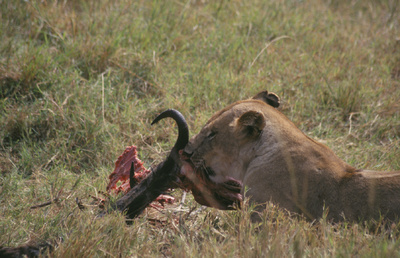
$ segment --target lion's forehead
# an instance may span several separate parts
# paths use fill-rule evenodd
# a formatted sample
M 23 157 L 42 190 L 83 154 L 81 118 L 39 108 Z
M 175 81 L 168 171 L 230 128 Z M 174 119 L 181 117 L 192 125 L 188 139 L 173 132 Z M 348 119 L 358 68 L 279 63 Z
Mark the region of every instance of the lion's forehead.
M 267 117 L 269 117 L 269 112 L 276 112 L 275 109 L 261 101 L 257 100 L 245 100 L 232 104 L 225 108 L 215 113 L 203 127 L 197 135 L 193 136 L 186 148 L 187 151 L 194 151 L 198 154 L 209 151 L 214 148 L 217 142 L 226 152 L 226 148 L 230 149 L 229 153 L 232 151 L 232 147 L 237 145 L 237 136 L 235 133 L 236 124 L 238 119 L 246 112 L 254 110 L 262 113 Z M 211 132 L 215 133 L 216 135 L 212 141 L 214 144 L 207 138 Z
M 269 107 L 271 106 L 269 106 L 263 102 L 258 100 L 251 99 L 249 100 L 245 100 L 239 101 L 230 105 L 225 108 L 220 110 L 217 112 L 207 121 L 206 126 L 210 124 L 214 124 L 217 122 L 225 122 L 231 120 L 233 120 L 249 110 L 256 110 L 260 111 L 264 109 Z
M 265 108 L 269 108 L 269 106 L 263 102 L 258 100 L 247 100 L 243 101 L 240 101 L 230 105 L 227 107 L 217 112 L 209 119 L 204 128 L 204 129 L 208 129 L 212 127 L 212 126 L 216 126 L 222 124 L 226 125 L 233 121 L 244 113 L 251 110 L 255 110 L 263 112 Z

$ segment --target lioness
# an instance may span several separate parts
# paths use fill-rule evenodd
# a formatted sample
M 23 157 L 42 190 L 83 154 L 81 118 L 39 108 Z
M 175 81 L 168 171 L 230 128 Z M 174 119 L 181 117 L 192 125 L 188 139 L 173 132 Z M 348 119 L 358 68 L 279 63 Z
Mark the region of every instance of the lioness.
M 336 221 L 344 219 L 353 220 L 376 218 L 382 215 L 391 220 L 397 219 L 400 214 L 400 171 L 388 172 L 381 172 L 356 169 L 339 158 L 326 146 L 310 138 L 303 133 L 284 115 L 275 108 L 279 106 L 279 99 L 277 95 L 263 91 L 252 98 L 234 103 L 214 114 L 197 135 L 193 136 L 181 153 L 182 164 L 180 173 L 188 185 L 193 181 L 191 187 L 196 200 L 202 204 L 228 210 L 231 204 L 240 200 L 240 193 L 249 197 L 250 201 L 260 204 L 270 201 L 290 211 L 303 214 L 311 220 L 322 216 L 324 207 L 328 209 L 328 218 Z M 203 180 L 201 187 L 196 184 Z

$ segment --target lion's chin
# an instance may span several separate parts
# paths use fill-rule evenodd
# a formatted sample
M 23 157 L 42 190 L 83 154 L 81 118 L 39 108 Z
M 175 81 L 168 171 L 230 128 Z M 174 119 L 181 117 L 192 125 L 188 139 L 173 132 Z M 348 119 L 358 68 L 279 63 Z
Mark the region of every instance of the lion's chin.
M 218 183 L 212 180 L 204 170 L 200 168 L 196 168 L 187 156 L 185 156 L 180 150 L 180 156 L 182 163 L 179 176 L 178 174 L 179 180 L 176 185 L 183 189 L 192 191 L 193 196 L 198 203 L 223 210 L 230 210 L 240 208 L 240 204 L 243 199 L 241 192 L 243 185 L 241 181 L 228 177 L 222 182 Z

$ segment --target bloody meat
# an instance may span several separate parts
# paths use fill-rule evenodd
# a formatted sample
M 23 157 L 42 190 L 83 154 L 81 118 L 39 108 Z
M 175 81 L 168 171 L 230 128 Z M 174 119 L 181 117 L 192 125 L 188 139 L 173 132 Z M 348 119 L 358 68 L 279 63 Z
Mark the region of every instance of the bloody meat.
M 135 185 L 144 179 L 151 171 L 147 169 L 143 166 L 143 162 L 137 157 L 137 147 L 133 145 L 126 148 L 122 155 L 121 154 L 115 163 L 115 167 L 114 171 L 110 174 L 109 179 L 109 183 L 107 187 L 107 192 L 115 191 L 114 193 L 124 192 L 128 192 L 131 188 L 130 175 L 130 169 L 133 161 L 134 169 L 134 176 L 133 178 L 135 181 L 133 185 Z M 118 185 L 119 181 L 122 182 Z

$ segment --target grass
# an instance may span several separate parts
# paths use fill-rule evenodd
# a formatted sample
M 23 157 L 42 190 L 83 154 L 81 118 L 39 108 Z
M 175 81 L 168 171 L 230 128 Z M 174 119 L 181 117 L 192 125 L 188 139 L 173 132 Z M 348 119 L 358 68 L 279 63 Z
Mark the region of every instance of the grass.
M 281 110 L 306 134 L 325 143 L 347 162 L 357 167 L 381 170 L 400 170 L 400 29 L 399 2 L 391 0 L 344 1 L 338 0 L 280 1 L 128 1 L 71 1 L 0 1 L 0 153 L 0 246 L 16 246 L 28 242 L 59 241 L 53 257 L 125 256 L 351 256 L 384 257 L 400 256 L 399 224 L 384 226 L 378 222 L 330 224 L 325 219 L 311 223 L 271 205 L 263 214 L 263 224 L 252 224 L 249 219 L 251 207 L 235 212 L 201 209 L 189 195 L 181 211 L 167 209 L 162 213 L 150 210 L 128 227 L 122 215 L 114 212 L 99 220 L 94 219 L 97 210 L 91 196 L 102 196 L 115 161 L 127 145 L 137 144 L 142 159 L 147 166 L 155 165 L 165 157 L 176 137 L 176 128 L 167 120 L 154 128 L 149 123 L 161 110 L 174 107 L 184 113 L 193 136 L 214 112 L 234 101 L 250 97 L 262 90 L 277 92 L 283 103 Z M 30 211 L 31 206 L 56 198 L 60 199 L 56 204 Z M 75 202 L 76 198 L 93 207 L 80 212 Z M 174 195 L 179 199 L 183 193 L 177 190 Z M 153 217 L 161 217 L 159 224 L 153 221 Z

